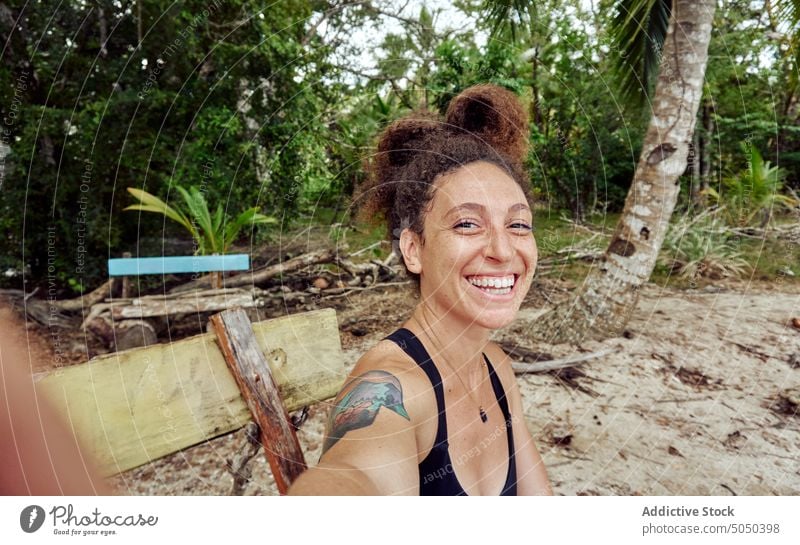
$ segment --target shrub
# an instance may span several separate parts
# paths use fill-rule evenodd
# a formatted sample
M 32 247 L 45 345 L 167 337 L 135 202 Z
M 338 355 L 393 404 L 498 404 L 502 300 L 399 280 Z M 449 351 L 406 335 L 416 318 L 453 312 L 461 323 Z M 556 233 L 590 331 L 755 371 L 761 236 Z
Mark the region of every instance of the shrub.
M 670 227 L 662 247 L 662 253 L 659 259 L 662 264 L 681 277 L 693 280 L 703 277 L 717 279 L 728 277 L 739 277 L 746 273 L 748 264 L 737 249 L 731 234 L 720 217 L 721 210 L 701 214 L 695 218 L 682 217 Z

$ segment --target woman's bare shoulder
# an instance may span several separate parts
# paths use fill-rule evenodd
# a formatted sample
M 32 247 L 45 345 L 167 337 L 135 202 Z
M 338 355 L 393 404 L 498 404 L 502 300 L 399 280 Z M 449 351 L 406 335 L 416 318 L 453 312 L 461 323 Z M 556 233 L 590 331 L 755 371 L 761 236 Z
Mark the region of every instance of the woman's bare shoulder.
M 350 373 L 349 379 L 354 379 L 369 373 L 381 372 L 391 374 L 399 381 L 409 400 L 418 400 L 426 398 L 425 393 L 432 390 L 430 382 L 422 370 L 413 359 L 394 342 L 387 340 L 382 340 L 362 355 Z
M 412 358 L 396 345 L 388 341 L 382 341 L 365 353 L 351 370 L 334 402 L 328 425 L 323 453 L 344 437 L 360 440 L 379 437 L 385 444 L 388 436 L 395 440 L 410 437 L 413 443 L 414 460 L 418 457 L 418 444 L 429 437 L 432 443 L 435 432 L 428 429 L 437 413 L 436 402 L 431 383 Z M 349 456 L 351 461 L 368 451 L 363 442 L 358 444 L 342 441 L 346 448 L 337 448 L 338 455 Z M 381 415 L 391 416 L 391 412 L 403 418 L 381 419 Z M 412 430 L 412 435 L 400 433 L 407 429 Z M 352 418 L 357 413 L 364 413 L 358 418 Z M 380 410 L 383 406 L 389 410 Z

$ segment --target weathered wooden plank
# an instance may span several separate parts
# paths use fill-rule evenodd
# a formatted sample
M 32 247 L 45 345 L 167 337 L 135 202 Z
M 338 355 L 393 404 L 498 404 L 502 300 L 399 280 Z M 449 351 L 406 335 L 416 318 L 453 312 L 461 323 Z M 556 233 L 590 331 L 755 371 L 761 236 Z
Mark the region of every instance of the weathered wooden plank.
M 186 297 L 178 299 L 170 299 L 148 298 L 147 300 L 139 299 L 127 304 L 109 303 L 111 316 L 117 319 L 129 319 L 171 315 L 178 314 L 190 314 L 223 310 L 237 306 L 248 308 L 257 306 L 258 302 L 250 293 L 241 292 L 229 294 L 200 297 Z
M 87 363 L 59 370 L 41 379 L 40 384 L 51 393 L 55 404 L 70 421 L 84 444 L 94 453 L 105 475 L 117 473 L 241 427 L 252 418 L 217 345 L 215 335 L 205 334 L 165 345 L 159 345 L 102 356 Z M 267 358 L 287 409 L 291 411 L 334 396 L 341 386 L 345 376 L 335 311 L 326 309 L 255 323 L 253 327 L 257 341 Z
M 183 314 L 195 314 L 203 312 L 215 312 L 238 306 L 249 308 L 263 306 L 263 291 L 256 289 L 219 289 L 177 294 L 163 294 L 123 299 L 107 299 L 106 302 L 94 304 L 80 328 L 88 327 L 94 319 L 100 316 L 109 316 L 117 320 L 136 319 Z
M 168 256 L 129 258 L 114 258 L 108 260 L 109 276 L 131 276 L 153 274 L 188 273 L 219 271 L 235 271 L 246 270 L 250 267 L 248 254 L 229 254 L 227 255 L 190 256 Z
M 211 317 L 211 321 L 224 357 L 255 420 L 259 427 L 260 440 L 272 471 L 279 493 L 286 494 L 289 487 L 300 474 L 307 469 L 302 450 L 263 351 L 257 344 L 250 321 L 243 309 L 239 308 L 224 311 Z

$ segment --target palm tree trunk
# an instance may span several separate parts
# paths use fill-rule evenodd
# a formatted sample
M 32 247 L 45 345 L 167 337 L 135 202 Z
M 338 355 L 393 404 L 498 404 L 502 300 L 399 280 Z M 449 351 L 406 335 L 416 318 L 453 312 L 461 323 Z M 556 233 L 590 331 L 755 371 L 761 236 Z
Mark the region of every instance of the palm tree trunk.
M 554 342 L 579 342 L 586 338 L 601 339 L 621 334 L 638 301 L 639 289 L 647 282 L 656 263 L 679 192 L 678 178 L 686 169 L 689 146 L 692 141 L 698 109 L 701 100 L 716 0 L 675 0 L 665 41 L 653 101 L 652 117 L 644 140 L 641 154 L 622 214 L 609 246 L 597 266 L 590 272 L 573 301 L 543 316 L 530 327 L 532 337 Z

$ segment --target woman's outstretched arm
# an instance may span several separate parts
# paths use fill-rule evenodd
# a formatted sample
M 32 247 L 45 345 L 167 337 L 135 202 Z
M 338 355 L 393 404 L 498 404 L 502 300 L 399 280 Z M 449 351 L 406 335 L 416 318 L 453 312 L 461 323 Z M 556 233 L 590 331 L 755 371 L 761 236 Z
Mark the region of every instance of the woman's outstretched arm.
M 414 393 L 413 379 L 401 369 L 386 367 L 381 369 L 366 365 L 356 367 L 331 407 L 324 440 L 323 453 L 319 464 L 302 475 L 289 490 L 289 495 L 395 495 L 418 494 L 418 452 L 414 426 L 422 415 Z
M 10 312 L 0 307 L 0 317 L 4 318 L 6 329 L 0 333 L 0 460 L 4 461 L 0 475 L 0 495 L 110 495 L 112 491 L 99 475 L 92 460 L 80 447 L 63 415 L 52 408 L 43 394 L 34 387 L 34 382 L 30 374 L 30 355 L 24 339 L 25 331 L 20 328 L 8 327 Z

